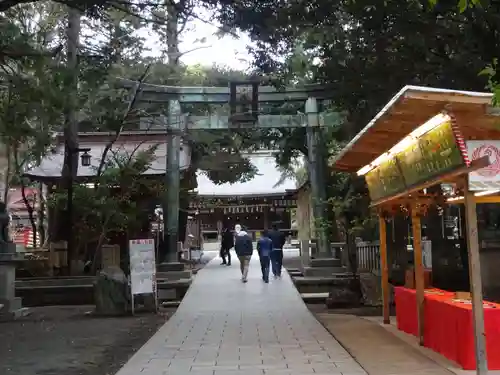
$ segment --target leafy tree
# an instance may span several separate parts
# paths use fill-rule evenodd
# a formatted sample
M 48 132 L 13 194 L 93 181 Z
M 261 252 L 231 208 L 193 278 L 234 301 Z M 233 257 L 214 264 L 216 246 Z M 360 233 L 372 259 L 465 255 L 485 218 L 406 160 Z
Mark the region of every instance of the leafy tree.
M 97 183 L 76 185 L 73 192 L 76 210 L 75 215 L 78 219 L 75 223 L 74 235 L 76 239 L 76 251 L 96 265 L 95 259 L 101 248 L 110 238 L 114 234 L 122 235 L 128 233 L 132 235 L 140 230 L 143 225 L 143 221 L 147 216 L 148 212 L 142 212 L 149 207 L 144 206 L 144 200 L 159 199 L 164 187 L 162 183 L 155 179 L 146 177 L 144 173 L 148 170 L 155 157 L 156 145 L 142 150 L 138 148 L 129 153 L 124 151 L 110 152 L 104 159 L 104 165 L 100 173 L 97 177 Z M 52 195 L 49 204 L 54 208 L 66 206 L 67 193 L 59 191 Z
M 478 76 L 479 72 L 498 57 L 499 5 L 494 2 L 483 3 L 482 7 L 458 8 L 457 1 L 439 1 L 436 5 L 412 0 L 395 1 L 375 0 L 362 0 L 316 1 L 312 3 L 260 1 L 230 2 L 222 0 L 224 6 L 219 14 L 220 21 L 229 28 L 238 29 L 248 32 L 254 41 L 253 54 L 256 67 L 264 74 L 283 83 L 298 81 L 296 72 L 302 71 L 301 76 L 323 83 L 332 89 L 332 101 L 337 109 L 346 113 L 346 120 L 334 137 L 341 142 L 351 138 L 380 110 L 390 97 L 406 84 L 426 85 L 466 90 L 484 90 L 488 77 Z M 292 154 L 300 150 L 304 153 L 303 137 L 280 133 L 284 154 Z M 349 178 L 344 194 L 353 190 L 348 186 L 355 186 L 354 193 L 367 194 L 362 185 L 358 184 L 355 178 Z M 496 75 L 490 76 L 490 82 L 494 84 Z M 485 72 L 497 74 L 494 68 Z
M 4 193 L 2 199 L 6 202 L 9 189 L 12 185 L 21 187 L 23 199 L 26 205 L 36 242 L 36 225 L 34 217 L 34 207 L 27 197 L 25 189 L 30 182 L 21 177 L 27 168 L 36 166 L 50 150 L 53 142 L 53 135 L 61 121 L 62 103 L 59 93 L 63 82 L 62 72 L 58 64 L 52 64 L 54 57 L 51 51 L 57 46 L 53 36 L 57 33 L 58 26 L 57 15 L 60 9 L 51 4 L 39 3 L 11 9 L 5 14 L 0 27 L 6 34 L 9 45 L 33 52 L 24 56 L 5 56 L 0 63 L 0 113 L 0 133 L 5 153 L 7 168 L 3 180 Z

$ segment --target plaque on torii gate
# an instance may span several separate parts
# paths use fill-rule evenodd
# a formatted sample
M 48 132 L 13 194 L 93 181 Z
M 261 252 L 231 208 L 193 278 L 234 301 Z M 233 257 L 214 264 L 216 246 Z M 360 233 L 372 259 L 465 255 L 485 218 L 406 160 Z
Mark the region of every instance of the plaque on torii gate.
M 317 102 L 331 98 L 331 91 L 321 85 L 309 85 L 278 90 L 271 86 L 260 86 L 258 80 L 230 82 L 229 87 L 183 87 L 141 84 L 138 97 L 139 102 L 153 104 L 168 104 L 168 116 L 161 116 L 165 124 L 167 143 L 166 178 L 167 190 L 163 202 L 163 211 L 165 219 L 164 237 L 167 248 L 167 262 L 177 262 L 177 248 L 180 177 L 179 161 L 182 135 L 188 130 L 199 130 L 269 128 L 307 128 L 308 164 L 313 200 L 313 213 L 316 218 L 325 219 L 326 191 L 319 168 L 320 163 L 316 155 L 317 148 L 321 141 L 320 129 L 332 120 L 338 122 L 338 113 L 320 114 Z M 304 113 L 281 115 L 259 114 L 259 103 L 284 103 L 287 102 L 304 102 Z M 182 114 L 181 104 L 230 104 L 230 115 L 211 114 L 203 116 Z M 320 254 L 329 254 L 329 245 L 325 230 L 319 224 L 316 229 Z M 120 81 L 125 88 L 134 88 L 140 83 L 124 79 Z

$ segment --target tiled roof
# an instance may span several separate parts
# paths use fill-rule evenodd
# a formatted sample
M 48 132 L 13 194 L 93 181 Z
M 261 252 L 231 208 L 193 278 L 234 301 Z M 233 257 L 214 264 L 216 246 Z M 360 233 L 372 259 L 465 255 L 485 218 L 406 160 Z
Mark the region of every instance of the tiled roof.
M 149 170 L 144 173 L 147 175 L 161 175 L 165 174 L 166 168 L 166 143 L 161 143 L 152 141 L 144 142 L 129 142 L 116 144 L 112 147 L 112 151 L 108 153 L 108 159 L 116 155 L 130 155 L 138 150 L 145 150 L 155 145 L 159 145 L 156 151 L 156 157 Z M 64 146 L 60 145 L 57 149 L 55 153 L 44 158 L 40 166 L 32 169 L 25 174 L 35 177 L 56 178 L 61 176 L 62 167 L 64 159 Z M 91 162 L 91 166 L 86 167 L 79 164 L 78 169 L 78 177 L 88 177 L 95 176 L 99 164 L 106 145 L 103 141 L 90 143 L 80 143 L 79 148 L 90 148 Z M 181 169 L 186 169 L 189 165 L 189 148 L 184 145 L 181 154 L 180 161 Z
M 245 182 L 228 183 L 220 185 L 215 184 L 202 172 L 197 172 L 198 195 L 221 196 L 262 195 L 283 194 L 290 190 L 296 190 L 295 180 L 288 178 L 276 187 L 281 177 L 281 173 L 277 168 L 273 151 L 260 151 L 246 156 L 257 169 L 257 173 L 252 180 Z M 54 154 L 48 156 L 44 159 L 39 167 L 35 167 L 25 174 L 29 176 L 42 178 L 56 178 L 61 177 L 61 172 L 64 159 L 64 146 L 60 145 Z M 97 141 L 80 143 L 79 148 L 90 148 L 91 160 L 91 166 L 85 167 L 79 164 L 78 171 L 78 177 L 90 177 L 95 175 L 98 166 L 106 143 Z M 131 142 L 115 144 L 109 157 L 115 154 L 122 154 L 129 155 L 137 149 L 145 149 L 159 143 L 154 141 L 140 142 Z M 156 158 L 151 167 L 145 174 L 152 175 L 164 175 L 166 168 L 166 143 L 160 143 L 156 153 Z M 180 160 L 181 169 L 187 168 L 189 164 L 189 148 L 184 145 Z

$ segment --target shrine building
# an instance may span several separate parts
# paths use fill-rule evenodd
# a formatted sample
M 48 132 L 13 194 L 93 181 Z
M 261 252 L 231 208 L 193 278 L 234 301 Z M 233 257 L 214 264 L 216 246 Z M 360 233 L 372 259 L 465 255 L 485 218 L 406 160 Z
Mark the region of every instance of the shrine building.
M 198 187 L 190 204 L 190 215 L 197 218 L 200 225 L 204 242 L 215 242 L 224 227 L 233 229 L 236 224 L 242 225 L 255 240 L 264 229 L 270 229 L 272 224 L 277 224 L 278 228 L 293 237 L 296 231 L 292 226 L 293 212 L 296 206 L 296 185 L 294 179 L 288 178 L 278 184 L 282 175 L 276 165 L 274 156 L 272 151 L 258 151 L 246 156 L 257 169 L 256 175 L 250 180 L 245 182 L 227 183 L 218 185 L 214 183 L 202 172 L 198 172 L 197 177 Z

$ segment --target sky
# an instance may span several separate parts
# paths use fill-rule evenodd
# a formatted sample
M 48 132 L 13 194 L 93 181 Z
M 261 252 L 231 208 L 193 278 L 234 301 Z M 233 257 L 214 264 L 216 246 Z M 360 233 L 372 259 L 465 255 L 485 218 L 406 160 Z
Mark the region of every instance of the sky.
M 240 70 L 245 70 L 249 67 L 251 58 L 247 51 L 246 47 L 250 44 L 250 37 L 241 33 L 239 39 L 229 36 L 224 36 L 222 39 L 214 35 L 220 29 L 214 24 L 209 24 L 198 19 L 194 19 L 189 24 L 181 36 L 180 52 L 195 50 L 182 56 L 181 60 L 184 64 L 191 65 L 199 64 L 207 66 L 218 65 L 225 65 L 232 68 Z M 141 31 L 141 34 L 146 37 L 146 47 L 154 51 L 158 49 L 159 40 L 152 32 Z M 209 20 L 210 14 L 199 13 L 201 18 Z M 207 39 L 202 43 L 199 41 L 203 38 Z M 148 55 L 154 55 L 154 52 L 149 52 Z

